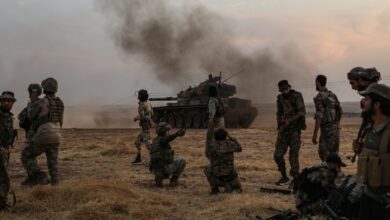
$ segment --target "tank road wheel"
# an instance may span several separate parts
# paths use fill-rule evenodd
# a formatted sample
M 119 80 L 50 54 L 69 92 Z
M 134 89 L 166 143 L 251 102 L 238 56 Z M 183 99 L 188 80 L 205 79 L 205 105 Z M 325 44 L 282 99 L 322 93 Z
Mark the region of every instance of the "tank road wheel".
M 202 126 L 202 119 L 200 115 L 195 115 L 193 118 L 193 124 L 194 128 L 201 128 Z
M 176 123 L 175 124 L 177 128 L 182 128 L 184 123 L 184 118 L 181 116 L 177 116 L 175 119 Z
M 171 125 L 173 127 L 175 127 L 175 118 L 172 116 L 168 116 L 167 123 Z
M 184 124 L 184 126 L 187 128 L 191 128 L 192 126 L 192 117 L 188 115 L 185 117 Z

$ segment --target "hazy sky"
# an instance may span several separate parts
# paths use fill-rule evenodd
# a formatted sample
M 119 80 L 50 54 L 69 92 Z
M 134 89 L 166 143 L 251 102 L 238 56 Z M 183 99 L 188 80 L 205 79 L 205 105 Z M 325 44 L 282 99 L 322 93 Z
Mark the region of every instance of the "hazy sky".
M 0 90 L 14 90 L 19 100 L 18 105 L 24 105 L 27 101 L 27 87 L 29 83 L 38 82 L 49 76 L 53 76 L 60 81 L 60 95 L 69 105 L 90 104 L 125 104 L 136 100 L 127 98 L 133 96 L 135 91 L 141 88 L 145 88 L 155 95 L 173 95 L 177 92 L 166 85 L 159 83 L 146 63 L 139 59 L 125 54 L 115 46 L 110 30 L 110 23 L 106 14 L 99 10 L 95 0 L 1 0 L 0 8 Z M 174 10 L 183 10 L 194 5 L 202 5 L 217 14 L 226 21 L 226 27 L 232 34 L 230 40 L 245 52 L 250 52 L 263 47 L 278 47 L 286 45 L 293 45 L 299 49 L 302 55 L 314 65 L 318 71 L 312 73 L 313 79 L 317 73 L 327 74 L 330 83 L 328 87 L 336 92 L 342 101 L 355 101 L 360 98 L 350 88 L 345 78 L 347 72 L 354 66 L 375 67 L 383 74 L 385 84 L 390 82 L 390 64 L 386 61 L 390 56 L 390 0 L 342 0 L 315 1 L 309 0 L 257 0 L 239 1 L 235 0 L 191 1 L 167 0 Z M 315 94 L 312 80 L 301 84 L 299 90 L 305 94 L 305 98 L 310 102 Z M 194 80 L 183 87 L 200 82 L 208 73 L 194 76 Z M 235 70 L 222 70 L 228 72 Z

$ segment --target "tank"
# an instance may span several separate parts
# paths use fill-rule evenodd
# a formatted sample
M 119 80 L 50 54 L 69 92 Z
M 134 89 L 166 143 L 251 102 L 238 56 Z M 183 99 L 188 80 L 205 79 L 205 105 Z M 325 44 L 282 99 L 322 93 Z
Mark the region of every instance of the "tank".
M 195 87 L 190 87 L 185 90 L 179 92 L 176 97 L 167 97 L 163 98 L 159 97 L 153 97 L 148 100 L 153 102 L 164 101 L 168 103 L 165 106 L 153 107 L 154 115 L 153 121 L 156 123 L 163 121 L 167 122 L 173 127 L 179 128 L 183 127 L 190 128 L 207 128 L 208 114 L 208 88 L 210 85 L 214 85 L 218 87 L 219 96 L 221 97 L 225 105 L 225 126 L 228 128 L 248 128 L 257 116 L 257 108 L 253 107 L 250 100 L 233 97 L 236 93 L 236 87 L 225 83 L 221 82 L 221 76 L 215 76 L 209 75 L 209 79 L 201 83 Z

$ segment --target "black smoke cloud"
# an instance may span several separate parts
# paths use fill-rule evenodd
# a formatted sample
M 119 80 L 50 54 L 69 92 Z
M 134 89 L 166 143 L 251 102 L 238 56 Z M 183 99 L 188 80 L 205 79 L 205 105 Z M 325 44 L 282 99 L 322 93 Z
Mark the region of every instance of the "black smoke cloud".
M 288 79 L 293 82 L 300 82 L 311 74 L 315 68 L 301 55 L 296 47 L 291 45 L 275 48 L 262 48 L 249 55 L 242 52 L 242 50 L 232 43 L 232 35 L 228 29 L 228 25 L 221 16 L 213 13 L 203 6 L 189 6 L 178 9 L 165 1 L 143 0 L 98 0 L 99 9 L 111 18 L 110 22 L 115 42 L 122 50 L 133 57 L 139 57 L 152 66 L 158 79 L 164 83 L 179 88 L 185 88 L 187 83 L 197 74 L 219 73 L 219 71 L 232 73 L 244 70 L 240 76 L 233 79 L 232 83 L 236 84 L 240 94 L 244 94 L 249 98 L 253 98 L 257 102 L 266 102 L 274 99 L 277 80 Z

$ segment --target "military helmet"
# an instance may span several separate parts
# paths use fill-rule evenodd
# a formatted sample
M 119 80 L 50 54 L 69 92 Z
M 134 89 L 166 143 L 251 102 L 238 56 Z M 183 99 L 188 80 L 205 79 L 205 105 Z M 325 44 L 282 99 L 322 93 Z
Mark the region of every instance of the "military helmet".
M 41 85 L 42 85 L 44 92 L 45 93 L 56 93 L 58 90 L 58 83 L 56 79 L 49 77 L 51 78 L 48 78 L 42 81 Z
M 376 68 L 372 68 L 354 67 L 347 75 L 348 79 L 351 80 L 356 80 L 361 79 L 369 81 L 374 81 L 376 82 L 380 80 L 381 79 L 381 75 L 380 72 L 377 71 Z
M 165 122 L 160 122 L 156 128 L 156 132 L 157 134 L 161 134 L 166 132 L 171 129 L 171 125 L 169 123 Z
M 378 96 L 382 97 L 387 100 L 390 100 L 390 87 L 384 84 L 382 84 L 374 83 L 370 85 L 365 89 L 367 90 L 360 91 L 359 94 L 363 96 L 365 95 L 374 94 L 378 95 Z
M 149 96 L 149 95 L 147 91 L 148 90 L 142 89 L 138 91 L 138 98 L 140 101 L 144 101 L 148 100 Z
M 13 100 L 11 101 L 16 102 L 16 100 L 13 92 L 9 91 L 5 91 L 1 94 L 0 98 L 0 102 L 2 100 L 8 99 L 9 100 Z
M 28 90 L 30 94 L 34 92 L 36 92 L 38 95 L 39 97 L 42 93 L 42 89 L 41 85 L 37 84 L 30 84 L 28 88 Z

